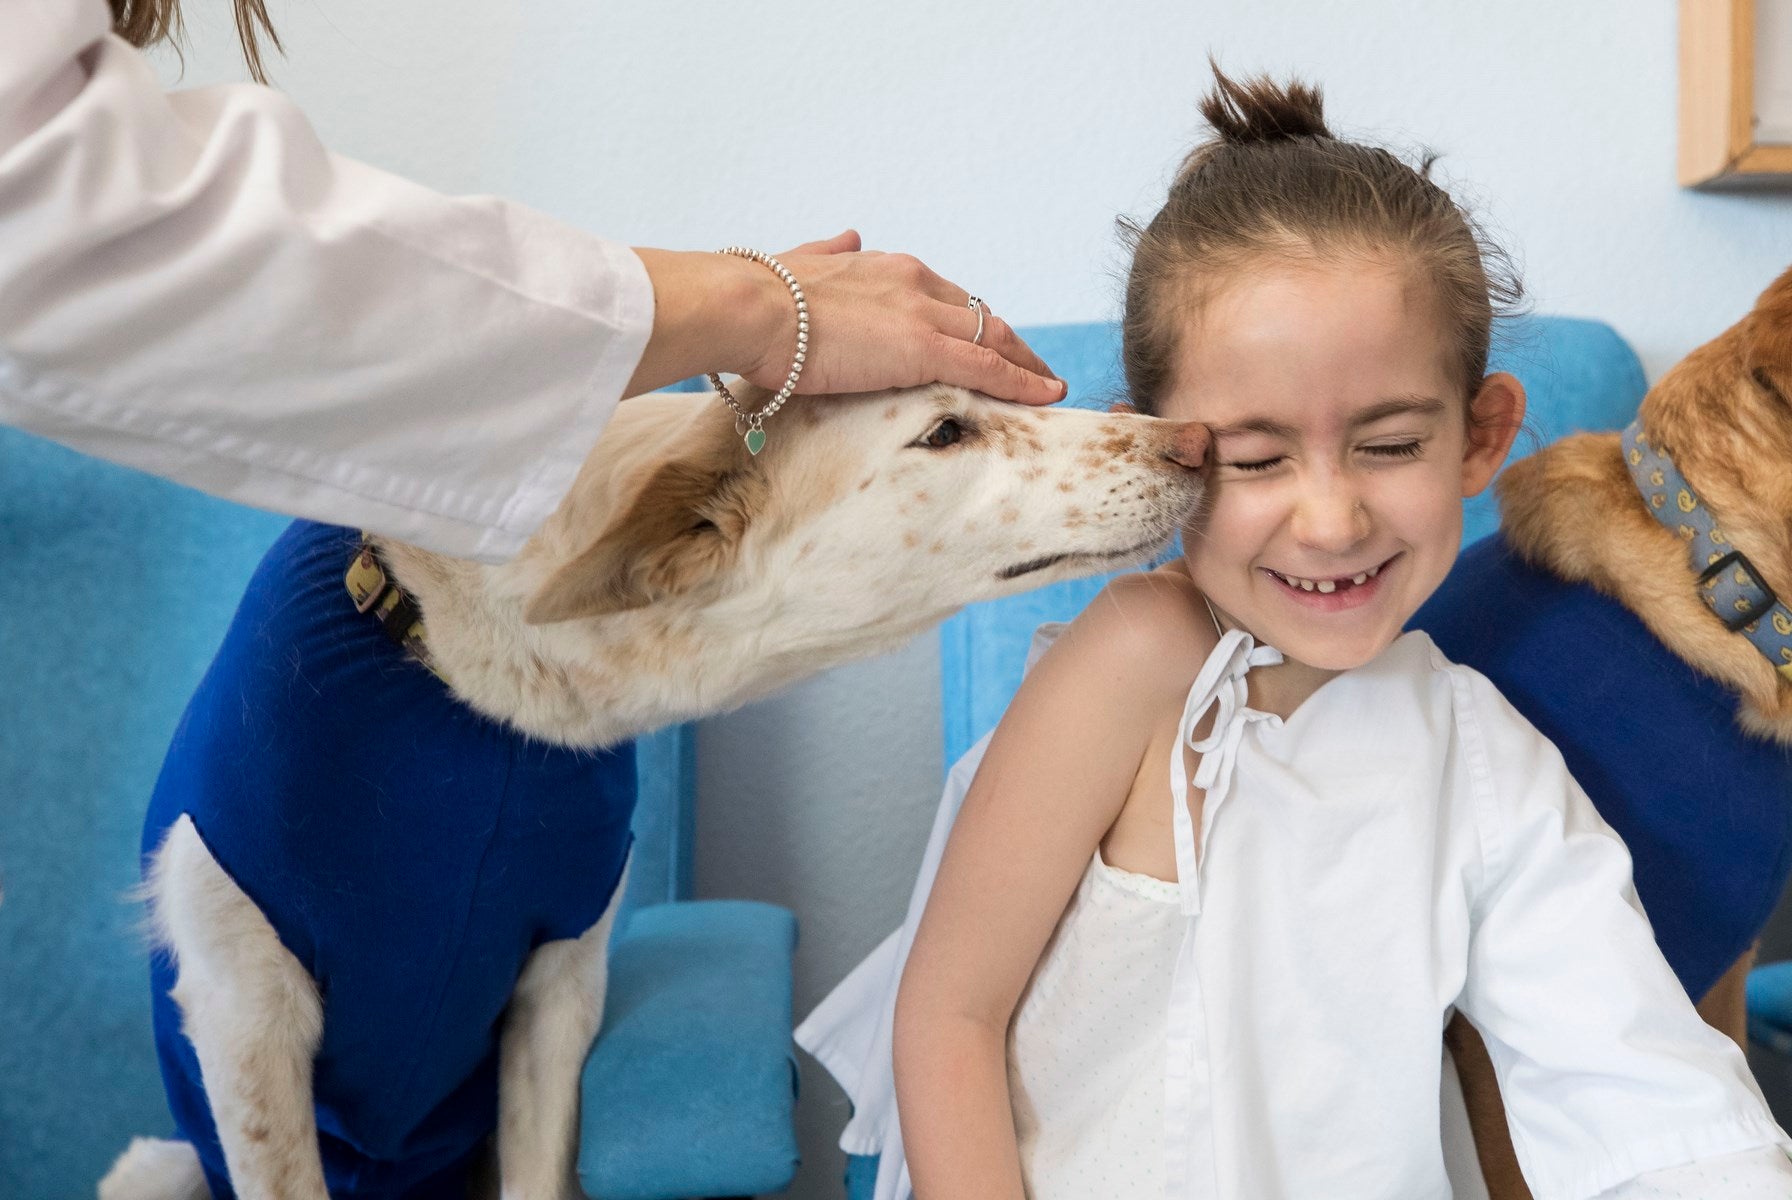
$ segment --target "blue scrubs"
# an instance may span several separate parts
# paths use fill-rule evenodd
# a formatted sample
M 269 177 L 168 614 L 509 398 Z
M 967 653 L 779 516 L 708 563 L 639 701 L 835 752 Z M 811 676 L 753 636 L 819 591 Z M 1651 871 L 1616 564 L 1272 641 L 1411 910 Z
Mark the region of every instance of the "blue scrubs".
M 1748 733 L 1736 720 L 1738 698 L 1727 687 L 1695 671 L 1661 644 L 1628 609 L 1585 585 L 1572 584 L 1527 565 L 1498 533 L 1466 549 L 1440 590 L 1416 614 L 1411 625 L 1428 632 L 1448 658 L 1486 674 L 1518 710 L 1560 748 L 1574 777 L 1631 849 L 1637 891 L 1664 955 L 1692 999 L 1702 996 L 1759 935 L 1785 886 L 1792 853 L 1792 750 Z
M 321 988 L 324 1023 L 314 1082 L 321 1150 L 332 1197 L 360 1200 L 461 1200 L 470 1163 L 496 1125 L 497 1050 L 501 1015 L 528 954 L 547 941 L 577 937 L 598 921 L 615 891 L 630 847 L 635 780 L 633 743 L 596 753 L 537 743 L 455 702 L 439 680 L 386 638 L 375 618 L 355 612 L 342 580 L 359 544 L 353 531 L 298 521 L 274 544 L 255 573 L 222 646 L 176 731 L 151 803 L 142 841 L 146 862 L 178 815 L 188 814 L 217 862 L 254 902 Z M 175 974 L 165 954 L 153 963 L 155 1029 L 166 1091 L 181 1135 L 196 1146 L 215 1200 L 233 1198 L 194 1053 L 169 994 Z

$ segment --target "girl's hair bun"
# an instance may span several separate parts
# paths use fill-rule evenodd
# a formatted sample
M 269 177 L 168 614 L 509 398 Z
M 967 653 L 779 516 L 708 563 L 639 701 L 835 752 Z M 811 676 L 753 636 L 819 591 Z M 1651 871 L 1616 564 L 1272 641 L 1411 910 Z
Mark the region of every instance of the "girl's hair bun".
M 1379 146 L 1339 139 L 1326 127 L 1321 90 L 1311 84 L 1256 77 L 1240 83 L 1213 66 L 1214 86 L 1200 106 L 1213 131 L 1185 156 L 1162 207 L 1143 227 L 1123 217 L 1121 227 L 1133 245 L 1122 324 L 1122 360 L 1130 399 L 1138 411 L 1154 416 L 1174 374 L 1178 340 L 1207 297 L 1253 260 L 1360 260 L 1366 252 L 1382 253 L 1421 272 L 1435 289 L 1451 346 L 1451 369 L 1465 397 L 1474 397 L 1486 372 L 1493 313 L 1512 309 L 1522 294 L 1510 264 L 1448 193 L 1429 178 L 1430 155 L 1415 167 Z
M 1222 145 L 1243 145 L 1289 140 L 1302 137 L 1328 138 L 1332 136 L 1323 119 L 1323 96 L 1317 87 L 1296 81 L 1281 84 L 1262 76 L 1239 83 L 1227 76 L 1214 64 L 1215 88 L 1202 101 L 1199 110 L 1218 135 Z

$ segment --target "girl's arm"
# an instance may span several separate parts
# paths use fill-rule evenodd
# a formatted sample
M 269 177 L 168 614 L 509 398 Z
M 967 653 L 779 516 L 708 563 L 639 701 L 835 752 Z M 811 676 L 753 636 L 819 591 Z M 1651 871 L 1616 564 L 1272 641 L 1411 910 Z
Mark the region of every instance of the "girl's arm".
M 918 1200 L 1020 1200 L 1023 1192 L 1005 1065 L 1006 1034 L 1016 1003 L 1095 849 L 1122 809 L 1149 739 L 1152 718 L 1177 703 L 1214 637 L 1192 619 L 1200 600 L 1186 580 L 1155 574 L 1124 577 L 1110 585 L 1031 670 L 998 727 L 951 834 L 903 976 L 895 1014 L 894 1043 L 898 1107 L 909 1169 Z

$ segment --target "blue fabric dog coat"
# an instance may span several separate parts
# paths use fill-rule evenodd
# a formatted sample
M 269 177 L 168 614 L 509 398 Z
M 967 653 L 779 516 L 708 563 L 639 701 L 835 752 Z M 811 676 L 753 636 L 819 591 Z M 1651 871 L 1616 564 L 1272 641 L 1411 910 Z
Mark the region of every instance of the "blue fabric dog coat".
M 313 1076 L 320 1144 L 331 1196 L 356 1200 L 461 1200 L 471 1159 L 495 1127 L 499 1020 L 527 956 L 546 941 L 578 937 L 601 918 L 616 888 L 628 853 L 635 786 L 633 743 L 600 752 L 573 751 L 532 741 L 455 701 L 441 682 L 385 637 L 376 618 L 356 612 L 342 580 L 360 545 L 352 531 L 298 521 L 274 544 L 255 573 L 222 645 L 176 731 L 151 803 L 142 842 L 146 861 L 178 816 L 187 813 L 215 859 L 267 917 L 285 945 L 319 983 L 324 1033 Z M 215 1200 L 233 1198 L 194 1052 L 172 999 L 173 965 L 159 954 L 153 966 L 155 1032 L 167 1095 L 182 1137 L 199 1152 Z
M 1443 586 L 1414 617 L 1412 626 L 1427 631 L 1449 659 L 1481 671 L 1562 752 L 1572 774 L 1631 850 L 1637 891 L 1666 959 L 1694 1001 L 1702 996 L 1759 935 L 1785 884 L 1792 859 L 1792 750 L 1744 731 L 1736 719 L 1737 697 L 1721 683 L 1696 672 L 1661 644 L 1632 612 L 1588 586 L 1568 583 L 1526 564 L 1498 534 L 1465 549 Z

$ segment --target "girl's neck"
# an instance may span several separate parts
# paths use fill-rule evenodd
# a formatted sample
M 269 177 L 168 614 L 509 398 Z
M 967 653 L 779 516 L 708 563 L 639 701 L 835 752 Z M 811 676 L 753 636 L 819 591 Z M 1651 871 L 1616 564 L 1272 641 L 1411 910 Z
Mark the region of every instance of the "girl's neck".
M 1319 668 L 1285 658 L 1280 664 L 1262 667 L 1252 671 L 1247 680 L 1250 707 L 1279 716 L 1285 720 L 1324 684 L 1341 673 L 1337 670 Z
M 1256 668 L 1248 677 L 1249 697 L 1247 701 L 1252 708 L 1277 715 L 1285 720 L 1307 699 L 1328 681 L 1342 672 L 1337 670 L 1314 667 L 1284 656 L 1282 663 Z M 1229 615 L 1221 613 L 1202 595 L 1219 636 L 1233 627 L 1252 632 Z

